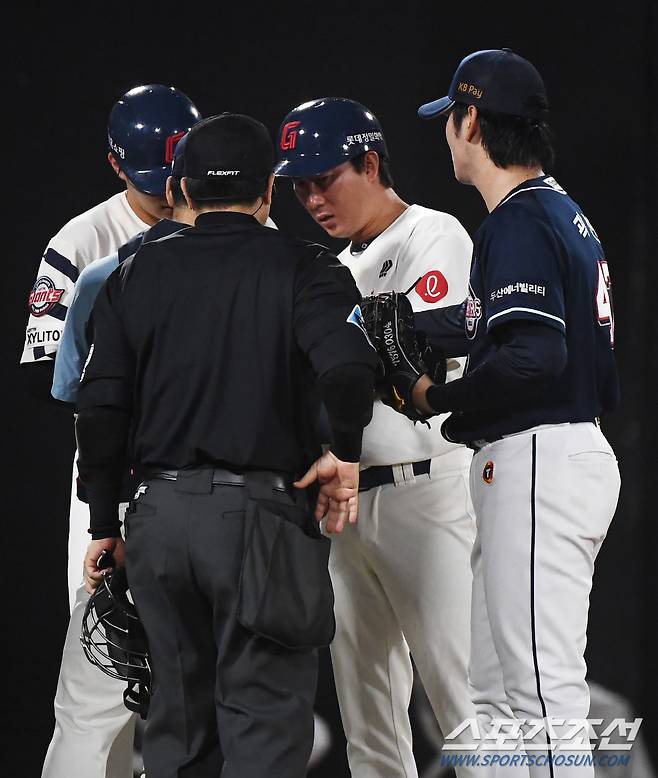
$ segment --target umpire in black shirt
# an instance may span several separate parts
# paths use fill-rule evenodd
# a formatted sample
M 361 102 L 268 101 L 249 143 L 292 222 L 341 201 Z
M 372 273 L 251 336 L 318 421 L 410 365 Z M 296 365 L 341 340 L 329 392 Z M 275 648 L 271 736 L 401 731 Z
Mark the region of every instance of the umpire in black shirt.
M 154 686 L 143 749 L 148 778 L 204 778 L 221 774 L 223 778 L 292 778 L 305 775 L 313 739 L 313 707 L 317 673 L 317 648 L 333 637 L 332 595 L 326 567 L 328 540 L 320 534 L 306 502 L 306 488 L 315 481 L 315 518 L 325 517 L 328 531 L 340 531 L 346 521 L 355 521 L 361 434 L 370 419 L 377 357 L 362 329 L 359 294 L 348 270 L 326 250 L 264 226 L 272 198 L 273 147 L 265 126 L 245 115 L 223 114 L 199 123 L 188 134 L 183 152 L 183 177 L 177 181 L 197 219 L 194 226 L 144 246 L 108 279 L 95 304 L 93 346 L 81 381 L 76 425 L 80 473 L 88 489 L 92 540 L 84 563 L 90 591 L 101 577 L 96 560 L 106 550 L 119 566 L 125 551 L 117 518 L 121 474 L 127 449 L 146 476 L 127 515 L 125 561 L 130 587 L 149 640 Z M 332 431 L 332 446 L 324 456 L 313 436 L 314 395 L 324 400 Z

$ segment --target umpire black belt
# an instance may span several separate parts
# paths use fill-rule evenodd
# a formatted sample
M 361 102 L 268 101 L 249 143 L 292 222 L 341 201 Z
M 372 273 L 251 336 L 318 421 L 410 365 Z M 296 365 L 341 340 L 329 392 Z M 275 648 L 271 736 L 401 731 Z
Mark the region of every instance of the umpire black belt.
M 395 483 L 394 467 L 399 467 L 399 465 L 385 465 L 383 466 L 373 466 L 365 469 L 360 472 L 359 481 L 359 491 L 366 491 L 376 487 L 391 483 Z M 431 459 L 410 463 L 413 470 L 414 476 L 423 475 L 430 475 Z
M 248 478 L 272 489 L 293 495 L 295 490 L 292 484 L 292 478 L 284 474 L 271 471 L 258 471 L 238 472 L 222 468 L 201 468 L 197 470 L 167 470 L 161 469 L 149 471 L 145 477 L 149 478 L 170 481 L 178 481 L 181 477 L 186 480 L 195 474 L 206 471 L 213 471 L 207 473 L 211 485 L 232 486 L 244 487 Z

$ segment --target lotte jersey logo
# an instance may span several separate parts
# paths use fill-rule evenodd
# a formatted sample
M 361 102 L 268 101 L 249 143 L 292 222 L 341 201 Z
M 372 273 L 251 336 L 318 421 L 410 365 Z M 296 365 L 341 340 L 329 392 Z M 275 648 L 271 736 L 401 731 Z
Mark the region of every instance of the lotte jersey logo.
M 415 286 L 415 291 L 425 302 L 432 303 L 438 302 L 448 294 L 448 282 L 444 275 L 438 270 L 431 270 L 420 279 Z
M 293 121 L 285 124 L 282 129 L 281 140 L 280 145 L 281 149 L 286 150 L 295 149 L 298 132 L 297 134 L 297 128 L 302 123 L 299 121 Z
M 44 316 L 50 312 L 59 301 L 64 293 L 64 289 L 60 289 L 56 288 L 54 282 L 47 276 L 41 276 L 36 282 L 28 298 L 28 306 L 30 311 L 33 316 L 38 317 Z

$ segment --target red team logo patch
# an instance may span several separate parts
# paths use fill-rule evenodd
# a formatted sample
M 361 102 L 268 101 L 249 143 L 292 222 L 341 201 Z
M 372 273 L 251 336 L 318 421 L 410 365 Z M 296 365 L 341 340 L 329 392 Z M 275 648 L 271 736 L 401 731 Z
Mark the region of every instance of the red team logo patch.
M 432 303 L 438 302 L 448 294 L 448 282 L 444 275 L 438 270 L 432 270 L 425 274 L 418 282 L 415 287 L 415 291 L 425 302 Z
M 43 276 L 38 278 L 28 298 L 28 304 L 31 314 L 36 317 L 40 317 L 48 314 L 59 301 L 64 293 L 65 289 L 57 289 L 53 281 L 48 276 Z
M 492 483 L 494 475 L 494 463 L 488 460 L 484 467 L 482 476 L 485 483 L 490 484 Z
M 296 128 L 302 123 L 298 121 L 293 121 L 285 124 L 282 129 L 281 140 L 280 145 L 281 149 L 286 150 L 295 149 L 297 137 L 297 132 Z

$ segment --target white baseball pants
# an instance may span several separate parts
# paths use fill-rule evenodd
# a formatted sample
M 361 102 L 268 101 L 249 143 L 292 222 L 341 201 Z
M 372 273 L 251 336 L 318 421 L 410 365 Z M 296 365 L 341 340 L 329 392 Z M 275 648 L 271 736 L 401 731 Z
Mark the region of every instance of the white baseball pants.
M 460 449 L 432 460 L 431 477 L 409 475 L 410 467 L 395 466 L 400 481 L 360 493 L 358 522 L 332 538 L 330 569 L 335 592 L 336 636 L 330 648 L 351 773 L 354 778 L 416 778 L 417 770 L 412 751 L 412 735 L 408 712 L 413 680 L 410 651 L 442 731 L 447 734 L 466 718 L 475 717 L 467 683 L 471 587 L 470 559 L 475 531 L 467 474 L 472 452 Z M 475 776 L 471 768 L 457 768 L 459 778 Z
M 590 708 L 584 656 L 589 602 L 595 560 L 616 508 L 621 483 L 616 458 L 600 429 L 593 423 L 541 426 L 482 447 L 472 460 L 470 484 L 477 520 L 477 537 L 473 553 L 473 590 L 470 677 L 480 732 L 491 731 L 493 718 L 515 719 L 528 735 L 530 721 L 586 719 Z M 563 738 L 571 727 L 556 727 L 555 737 L 547 739 L 545 727 L 525 743 L 526 754 L 537 760 L 533 766 L 512 765 L 510 752 L 500 755 L 506 763 L 480 769 L 479 775 L 542 778 L 594 778 L 594 767 L 566 765 L 570 742 Z M 553 765 L 546 757 L 556 746 Z
M 71 606 L 71 616 L 65 641 L 54 704 L 55 728 L 43 765 L 42 778 L 133 778 L 133 750 L 135 715 L 123 705 L 123 691 L 126 687 L 125 682 L 109 677 L 89 662 L 85 656 L 80 641 L 83 614 L 89 597 L 82 582 L 83 560 L 90 539 L 88 506 L 77 499 L 75 481 L 76 469 L 74 465 L 70 515 L 69 540 L 69 591 Z

